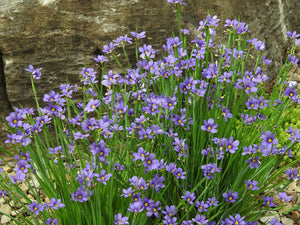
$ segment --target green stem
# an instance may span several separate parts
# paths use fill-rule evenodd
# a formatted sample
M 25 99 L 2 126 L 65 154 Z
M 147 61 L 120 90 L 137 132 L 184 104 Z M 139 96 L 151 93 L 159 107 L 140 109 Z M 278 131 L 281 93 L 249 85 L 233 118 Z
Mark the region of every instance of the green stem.
M 34 95 L 36 103 L 37 108 L 39 115 L 40 117 L 41 115 L 39 104 L 37 97 L 37 95 L 35 87 L 33 80 L 33 77 L 31 77 L 31 82 L 32 88 Z

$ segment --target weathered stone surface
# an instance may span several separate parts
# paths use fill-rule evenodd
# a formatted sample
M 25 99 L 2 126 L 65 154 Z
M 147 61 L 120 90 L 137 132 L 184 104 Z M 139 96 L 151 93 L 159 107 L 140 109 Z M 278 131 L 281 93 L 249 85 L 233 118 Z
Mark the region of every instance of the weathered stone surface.
M 3 204 L 0 206 L 0 210 L 5 213 L 5 214 L 10 215 L 12 210 L 11 207 L 7 204 Z M 1 220 L 1 224 L 5 224 L 11 221 L 11 218 L 7 217 L 9 216 L 3 215 L 2 214 Z
M 280 218 L 278 214 L 276 213 L 278 212 L 273 211 L 269 211 L 268 214 L 261 218 L 260 219 L 261 222 L 266 223 L 270 222 L 273 218 L 276 218 L 276 220 L 280 220 Z
M 284 218 L 281 218 L 281 222 L 285 225 L 294 225 L 294 221 L 291 219 L 286 217 L 282 217 Z
M 25 193 L 27 193 L 29 190 L 29 188 L 27 184 L 26 183 L 23 183 L 20 185 L 20 189 Z
M 287 190 L 291 192 L 295 192 L 300 193 L 300 188 L 297 184 L 297 181 L 295 181 L 291 183 L 287 188 Z
M 0 0 L 0 111 L 3 116 L 10 107 L 22 105 L 34 106 L 33 94 L 30 87 L 29 75 L 24 69 L 30 64 L 39 67 L 43 67 L 42 74 L 42 79 L 37 82 L 37 90 L 39 97 L 50 90 L 56 88 L 67 79 L 71 82 L 78 81 L 78 75 L 83 65 L 94 66 L 93 57 L 100 53 L 103 45 L 121 35 L 129 34 L 130 31 L 137 31 L 147 30 L 148 41 L 158 49 L 170 34 L 172 29 L 176 30 L 176 22 L 173 5 L 161 0 L 144 1 L 138 0 L 106 0 L 98 1 L 94 0 L 84 1 L 60 0 Z M 198 26 L 198 22 L 204 18 L 209 10 L 211 15 L 217 14 L 222 20 L 220 27 L 222 32 L 222 25 L 227 18 L 231 19 L 239 17 L 241 21 L 249 22 L 254 37 L 266 42 L 266 55 L 274 61 L 272 72 L 276 72 L 281 64 L 285 49 L 288 45 L 285 34 L 286 30 L 295 30 L 300 31 L 299 1 L 281 0 L 245 0 L 242 5 L 239 0 L 218 0 L 214 1 L 202 0 L 186 0 L 187 4 L 182 10 L 182 28 L 189 28 L 194 35 Z M 1 58 L 4 62 L 1 67 Z

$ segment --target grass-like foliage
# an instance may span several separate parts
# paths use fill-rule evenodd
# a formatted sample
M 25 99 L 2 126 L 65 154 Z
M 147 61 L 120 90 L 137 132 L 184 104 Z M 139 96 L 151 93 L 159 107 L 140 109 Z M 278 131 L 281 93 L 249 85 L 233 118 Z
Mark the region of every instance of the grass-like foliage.
M 120 37 L 103 47 L 104 54 L 95 58 L 101 74 L 97 76 L 93 68 L 84 67 L 80 73 L 81 84 L 61 84 L 59 92 L 52 90 L 39 103 L 36 96 L 37 109 L 17 108 L 6 119 L 10 133 L 6 142 L 13 146 L 18 164 L 13 168 L 14 174 L 9 176 L 5 171 L 0 177 L 1 195 L 9 205 L 13 202 L 21 208 L 16 216 L 10 218 L 16 224 L 52 224 L 75 225 L 123 224 L 143 225 L 160 224 L 174 225 L 179 224 L 254 224 L 264 214 L 271 210 L 275 211 L 292 198 L 282 191 L 292 180 L 298 178 L 295 159 L 285 166 L 278 167 L 284 156 L 292 157 L 291 150 L 300 140 L 298 129 L 292 128 L 286 132 L 292 137 L 286 146 L 279 147 L 280 142 L 274 134 L 284 118 L 299 102 L 296 90 L 286 79 L 291 63 L 296 63 L 294 42 L 299 34 L 288 32 L 292 46 L 289 57 L 279 73 L 271 93 L 266 91 L 268 61 L 263 55 L 265 44 L 255 38 L 250 38 L 247 24 L 236 20 L 227 20 L 224 27 L 229 41 L 225 44 L 214 43 L 215 29 L 219 22 L 217 16 L 209 16 L 200 23 L 197 36 L 192 38 L 189 30 L 181 29 L 179 9 L 184 3 L 180 1 L 168 0 L 176 10 L 179 32 L 175 31 L 160 51 L 153 49 L 151 45 L 143 44 L 146 33 L 131 32 L 132 38 L 126 35 Z M 31 65 L 25 70 L 30 71 L 33 91 L 36 97 L 34 81 L 41 77 L 41 68 L 36 69 Z M 123 72 L 119 74 L 105 70 L 105 65 L 114 59 Z M 127 55 L 126 48 L 130 44 L 136 44 L 136 66 Z M 116 53 L 116 47 L 124 52 L 125 64 Z M 72 98 L 75 92 L 83 97 L 80 102 Z M 28 186 L 30 195 L 24 192 L 24 185 Z M 274 218 L 269 224 L 280 224 Z M 2 148 L 8 154 L 13 154 Z

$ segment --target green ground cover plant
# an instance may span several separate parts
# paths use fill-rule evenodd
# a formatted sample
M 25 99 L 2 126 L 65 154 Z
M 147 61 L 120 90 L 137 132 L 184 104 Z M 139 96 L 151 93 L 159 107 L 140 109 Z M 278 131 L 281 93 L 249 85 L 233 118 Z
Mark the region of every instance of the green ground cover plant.
M 292 134 L 294 129 L 297 133 L 300 126 L 300 107 L 298 104 L 297 106 L 285 115 L 281 125 L 277 128 L 276 133 L 277 136 L 280 141 L 279 146 L 282 146 L 287 145 L 291 142 L 295 142 L 295 143 L 299 142 L 299 138 L 300 138 L 298 134 L 290 135 L 291 132 Z M 294 157 L 299 158 L 300 156 L 300 145 L 298 144 L 297 144 L 293 146 L 291 153 Z M 293 158 L 287 157 L 289 156 L 284 156 L 284 160 L 281 163 L 282 166 L 292 162 Z
M 160 51 L 142 42 L 147 32 L 131 32 L 131 36 L 121 36 L 103 47 L 103 54 L 94 58 L 101 72 L 99 80 L 93 68 L 84 67 L 80 74 L 81 84 L 61 84 L 59 92 L 52 90 L 44 95 L 42 104 L 36 99 L 36 108 L 17 108 L 5 118 L 9 130 L 7 142 L 13 146 L 14 154 L 2 148 L 5 153 L 15 157 L 17 164 L 13 169 L 16 174 L 8 176 L 4 171 L 0 177 L 0 195 L 8 204 L 12 201 L 22 206 L 24 210 L 15 217 L 9 215 L 15 224 L 66 224 L 70 225 L 123 224 L 144 225 L 159 224 L 175 225 L 202 224 L 248 224 L 257 224 L 258 219 L 266 213 L 280 208 L 292 198 L 282 191 L 289 183 L 298 178 L 298 171 L 294 166 L 300 159 L 292 157 L 291 151 L 299 140 L 299 130 L 294 127 L 285 131 L 290 139 L 283 145 L 275 134 L 287 115 L 300 102 L 295 87 L 285 80 L 292 62 L 298 64 L 294 55 L 295 47 L 294 42 L 300 35 L 291 32 L 287 34 L 292 44 L 288 59 L 280 71 L 271 94 L 265 91 L 265 83 L 268 79 L 267 68 L 271 61 L 262 56 L 266 45 L 250 35 L 247 24 L 236 19 L 226 20 L 224 26 L 229 41 L 224 44 L 215 43 L 216 28 L 220 22 L 217 16 L 208 16 L 199 23 L 198 34 L 189 41 L 191 31 L 181 28 L 179 8 L 185 6 L 181 0 L 167 0 L 175 8 L 178 21 L 178 31 L 174 31 Z M 32 89 L 36 97 L 35 79 L 40 79 L 42 69 L 30 65 L 26 70 L 31 74 Z M 125 48 L 132 43 L 136 46 L 136 64 L 132 65 Z M 110 60 L 115 60 L 123 72 L 119 74 L 105 69 Z M 42 192 L 50 200 L 45 202 L 42 198 L 35 183 L 29 182 L 32 175 L 37 180 Z M 115 52 L 118 47 L 123 51 L 127 62 L 124 66 Z M 27 184 L 33 196 L 33 200 L 19 187 Z M 82 93 L 82 101 L 77 104 L 72 97 L 77 92 Z M 291 157 L 291 161 L 283 166 L 279 166 L 285 156 Z M 274 218 L 269 224 L 282 224 Z M 283 173 L 285 179 L 275 182 Z M 50 135 L 50 129 L 55 130 L 55 136 Z M 281 201 L 273 201 L 276 194 Z

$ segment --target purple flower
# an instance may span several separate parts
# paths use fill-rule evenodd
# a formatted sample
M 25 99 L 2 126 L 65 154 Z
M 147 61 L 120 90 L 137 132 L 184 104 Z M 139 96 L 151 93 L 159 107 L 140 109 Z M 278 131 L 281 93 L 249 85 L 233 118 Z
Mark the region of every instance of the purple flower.
M 240 59 L 242 59 L 244 54 L 244 51 L 239 51 L 236 49 L 234 49 L 233 54 L 233 58 Z
M 237 140 L 233 141 L 233 137 L 231 136 L 228 140 L 224 138 L 224 140 L 223 141 L 226 148 L 226 151 L 228 151 L 233 154 L 234 154 L 237 149 L 238 151 L 238 146 L 240 142 Z
M 211 197 L 213 198 L 208 198 L 207 202 L 206 203 L 210 206 L 217 206 L 218 204 L 218 202 L 215 197 Z
M 92 195 L 92 191 L 87 192 L 85 188 L 83 187 L 79 187 L 76 191 L 75 193 L 71 193 L 71 199 L 77 202 L 77 201 L 82 202 L 88 201 L 89 195 L 90 197 Z
M 174 121 L 176 125 L 184 127 L 185 125 L 186 120 L 185 119 L 185 115 L 180 115 L 182 116 L 175 114 L 173 114 L 172 122 L 173 121 Z
M 223 193 L 223 196 L 227 202 L 229 202 L 234 203 L 238 198 L 238 192 L 232 192 L 229 188 L 228 193 Z
M 201 212 L 208 211 L 209 205 L 203 201 L 199 202 L 200 201 L 196 201 L 195 206 L 199 212 Z
M 11 112 L 9 115 L 9 116 L 6 117 L 6 121 L 7 121 L 9 126 L 13 128 L 20 127 L 21 127 L 23 123 L 22 119 L 23 119 L 20 115 L 15 112 Z
M 205 131 L 207 131 L 212 133 L 216 133 L 217 132 L 216 128 L 218 127 L 218 124 L 214 124 L 214 121 L 211 117 L 208 121 L 204 120 L 204 125 L 201 126 L 201 129 Z
M 80 184 L 88 186 L 91 186 L 93 179 L 94 175 L 95 177 L 95 172 L 94 174 L 93 170 L 90 170 L 86 168 L 82 170 L 82 173 L 78 174 L 76 177 L 76 179 Z
M 177 222 L 177 218 L 175 217 L 171 218 L 170 216 L 165 216 L 164 220 L 163 221 L 164 224 L 169 225 L 177 225 L 176 220 Z
M 250 124 L 256 120 L 255 118 L 248 114 L 245 114 L 241 113 L 241 117 L 243 121 L 244 124 Z
M 263 204 L 268 206 L 271 207 L 275 207 L 275 205 L 273 201 L 274 196 L 273 198 L 273 196 L 267 197 L 268 196 L 263 196 L 263 200 L 264 200 Z
M 8 194 L 6 190 L 2 190 L 1 192 L 0 190 L 0 198 L 2 198 L 7 197 L 7 193 Z
M 257 222 L 256 221 L 250 222 L 252 221 L 246 221 L 246 225 L 257 225 Z
M 103 46 L 103 50 L 102 51 L 107 54 L 113 53 L 111 52 L 114 50 L 115 46 L 113 42 L 110 42 L 109 45 L 105 45 Z
M 132 36 L 136 39 L 142 39 L 146 37 L 145 33 L 147 32 L 145 31 L 143 31 L 139 33 L 134 32 L 130 32 Z
M 150 58 L 154 58 L 155 56 L 156 51 L 152 48 L 152 45 L 149 45 L 143 44 L 143 47 L 139 47 L 139 52 L 141 52 L 140 57 L 143 59 Z
M 118 114 L 118 116 L 122 118 L 126 112 L 128 108 L 128 105 L 125 105 L 124 107 L 124 103 L 125 102 L 121 101 L 117 103 L 116 103 L 114 107 L 114 111 Z
M 227 122 L 228 118 L 232 118 L 232 114 L 231 114 L 229 109 L 228 109 L 224 106 L 222 106 L 222 113 L 224 116 L 225 121 Z
M 52 154 L 58 154 L 58 153 L 62 154 L 63 153 L 62 146 L 58 146 L 54 148 L 49 147 L 49 153 Z
M 143 203 L 139 201 L 138 202 L 130 203 L 129 206 L 128 210 L 135 213 L 139 213 L 139 212 L 143 211 L 144 207 L 143 209 Z
M 142 128 L 138 131 L 139 139 L 150 138 L 152 139 L 153 137 L 154 136 L 150 133 L 152 133 L 150 128 L 149 127 L 146 131 L 144 128 Z
M 256 99 L 252 97 L 251 98 L 247 100 L 246 105 L 248 108 L 248 109 L 252 109 L 257 110 L 258 108 L 258 103 L 257 99 Z
M 84 109 L 84 111 L 88 112 L 87 113 L 95 111 L 97 107 L 99 107 L 101 102 L 98 100 L 91 99 L 88 103 Z
M 177 179 L 185 179 L 186 177 L 185 176 L 186 172 L 184 172 L 182 168 L 177 168 L 179 169 L 175 169 L 174 174 L 175 175 Z
M 192 220 L 184 221 L 186 220 L 182 221 L 182 224 L 180 225 L 193 225 L 193 224 Z
M 244 84 L 245 92 L 248 94 L 250 94 L 250 92 L 254 93 L 255 92 L 259 89 L 254 85 L 256 85 L 255 83 L 248 80 L 247 81 L 246 80 Z
M 297 129 L 292 128 L 294 127 L 289 127 L 288 131 L 287 129 L 286 132 L 292 136 L 287 139 L 291 140 L 294 144 L 295 141 L 298 142 L 300 141 L 299 138 L 300 140 L 300 135 L 298 127 Z
M 154 178 L 151 180 L 150 184 L 151 188 L 155 189 L 156 192 L 159 192 L 160 188 L 164 188 L 165 187 L 165 183 L 164 185 L 163 183 L 165 179 L 165 177 L 163 176 L 159 177 L 159 174 L 155 174 Z
M 42 115 L 41 117 L 36 117 L 36 125 L 44 126 L 42 125 L 49 123 L 51 120 L 51 118 L 46 115 Z
M 230 215 L 229 217 L 233 225 L 244 225 L 246 224 L 244 220 L 245 218 L 246 217 L 241 217 L 240 214 L 236 214 L 235 217 L 234 217 Z
M 57 225 L 58 223 L 58 222 L 55 218 L 51 219 L 53 218 L 48 218 L 45 222 L 45 224 L 50 225 Z
M 221 225 L 233 225 L 232 221 L 228 218 L 225 218 L 225 220 L 221 220 Z
M 181 33 L 185 35 L 190 35 L 190 31 L 187 29 L 181 29 Z
M 64 97 L 72 98 L 72 94 L 74 90 L 75 93 L 76 91 L 76 86 L 73 91 L 73 88 L 72 90 L 73 86 L 69 84 L 62 84 L 61 83 L 60 88 L 62 92 L 62 95 L 60 96 L 66 96 Z
M 119 213 L 114 216 L 115 218 L 114 224 L 129 224 L 128 219 L 128 217 L 122 217 L 121 213 Z
M 45 102 L 54 102 L 59 100 L 60 99 L 60 95 L 53 90 L 52 90 L 48 93 L 50 94 L 45 94 L 43 100 Z
M 285 172 L 288 177 L 287 178 L 287 179 L 291 179 L 296 180 L 294 179 L 299 179 L 299 176 L 297 175 L 298 171 L 299 170 L 295 169 L 293 170 L 292 168 L 288 168 L 290 169 Z
M 161 205 L 160 201 L 157 201 L 155 204 L 152 199 L 152 201 L 149 200 L 149 207 L 151 208 L 149 208 L 147 213 L 145 214 L 149 217 L 153 215 L 157 218 L 159 217 L 159 212 L 161 209 L 160 205 Z
M 282 192 L 278 193 L 278 195 L 279 199 L 283 202 L 291 201 L 292 196 L 286 196 L 288 195 L 284 192 Z
M 138 151 L 136 154 L 135 152 L 133 153 L 134 159 L 134 161 L 140 160 L 143 161 L 145 160 L 145 156 L 149 155 L 149 153 L 145 151 L 141 146 L 140 148 L 139 146 Z
M 168 45 L 163 45 L 163 48 L 168 51 L 170 52 L 168 53 L 173 53 L 174 48 L 179 46 L 180 48 L 181 46 L 182 40 L 181 42 L 179 37 L 169 37 L 171 38 L 167 38 L 167 42 L 165 43 Z
M 152 200 L 150 199 L 146 196 L 145 196 L 143 200 L 143 206 L 146 210 L 150 210 L 150 204 Z
M 184 0 L 167 0 L 168 3 L 177 4 L 181 4 L 185 5 L 187 4 L 182 1 Z
M 166 166 L 166 171 L 167 171 L 174 174 L 177 168 L 176 169 L 176 164 L 172 162 L 171 164 L 170 162 L 170 164 Z
M 182 196 L 180 197 L 189 203 L 189 204 L 193 204 L 193 202 L 196 198 L 195 194 L 193 193 L 188 192 L 190 191 L 186 191 L 184 196 Z
M 295 31 L 294 32 L 288 31 L 287 34 L 287 36 L 293 39 L 295 39 L 299 37 L 300 37 L 300 34 L 296 34 L 298 33 Z
M 132 43 L 132 38 L 128 37 L 128 35 L 123 35 L 125 36 L 120 36 L 115 40 L 112 41 L 117 45 L 115 46 L 124 46 L 126 42 L 130 44 Z
M 51 198 L 50 202 L 48 204 L 49 207 L 58 210 L 56 209 L 63 208 L 65 207 L 65 204 L 63 203 L 61 203 L 61 199 L 59 199 Z
M 247 189 L 254 190 L 259 190 L 259 189 L 256 185 L 259 183 L 256 181 L 246 180 L 245 182 Z
M 253 40 L 248 40 L 247 42 L 252 44 L 257 50 L 261 51 L 265 49 L 265 43 L 261 41 L 260 41 L 256 38 L 251 39 Z
M 274 225 L 284 225 L 284 224 L 280 222 L 282 221 L 275 219 L 277 218 L 272 218 L 272 220 L 268 222 L 269 224 Z
M 155 159 L 154 160 L 155 154 L 153 153 L 151 153 L 145 160 L 143 163 L 144 167 L 149 170 L 153 170 L 158 168 L 159 164 L 159 160 Z
M 25 173 L 27 173 L 29 168 L 33 167 L 32 166 L 31 164 L 27 164 L 27 161 L 23 160 L 21 160 L 17 162 L 17 168 L 16 166 L 14 170 L 17 172 L 20 172 L 18 171 Z
M 129 178 L 129 180 L 134 187 L 138 190 L 146 190 L 148 188 L 149 184 L 150 183 L 146 183 L 146 181 L 141 177 L 142 178 L 138 178 L 137 176 L 133 176 L 135 177 Z
M 250 158 L 244 162 L 249 163 L 250 163 L 250 169 L 258 168 L 260 163 L 259 158 L 259 156 L 255 156 L 254 158 Z
M 173 144 L 171 145 L 174 145 L 174 149 L 177 153 L 178 151 L 178 156 L 179 158 L 183 156 L 187 156 L 187 153 L 188 145 L 185 143 L 186 139 L 180 139 L 176 137 L 175 136 Z
M 231 78 L 233 74 L 233 71 L 227 72 L 225 70 L 224 74 L 221 75 L 218 81 L 222 83 L 225 82 L 230 83 L 230 79 L 228 78 Z
M 97 181 L 99 181 L 103 183 L 104 185 L 108 184 L 105 182 L 108 181 L 112 175 L 111 173 L 106 174 L 106 171 L 105 170 L 101 170 L 100 173 L 101 174 L 96 174 L 95 176 L 97 177 Z
M 59 117 L 61 112 L 63 112 L 63 108 L 61 106 L 53 104 L 51 101 L 48 105 L 48 106 L 45 107 L 45 109 L 50 115 L 54 115 Z
M 43 68 L 38 68 L 34 69 L 32 65 L 31 66 L 30 64 L 28 69 L 26 68 L 25 70 L 32 73 L 32 77 L 35 79 L 40 79 L 41 75 L 41 74 L 40 70 Z
M 204 68 L 202 73 L 202 77 L 203 76 L 208 79 L 215 78 L 217 77 L 218 71 L 218 67 L 213 63 L 211 64 L 209 64 L 208 68 Z
M 12 180 L 11 179 L 12 184 L 13 182 L 14 184 L 23 182 L 25 179 L 26 174 L 21 171 L 17 171 L 15 176 L 11 175 L 9 175 Z
M 81 80 L 79 81 L 83 82 L 84 85 L 89 85 L 94 84 L 98 82 L 96 79 L 96 73 L 97 73 L 93 68 L 89 68 L 83 67 L 81 73 L 82 77 L 81 75 Z
M 237 30 L 236 28 L 237 33 L 241 34 L 245 34 L 248 30 L 248 24 L 244 23 L 245 22 L 240 22 L 237 27 Z
M 278 143 L 278 139 L 275 139 L 275 134 L 273 134 L 269 131 L 265 131 L 267 132 L 262 132 L 261 139 L 262 137 L 262 144 L 266 146 L 267 146 L 268 150 L 269 149 L 273 146 L 271 145 L 277 145 Z
M 114 170 L 120 171 L 119 170 L 123 171 L 125 167 L 126 166 L 119 164 L 121 163 L 115 163 L 114 168 Z
M 124 196 L 125 198 L 130 197 L 131 197 L 134 191 L 130 186 L 128 189 L 124 189 L 122 190 L 123 194 L 120 196 Z
M 262 57 L 262 61 L 264 65 L 268 65 L 273 62 L 271 61 L 273 60 L 266 59 L 263 55 Z
M 293 99 L 297 97 L 297 93 L 296 88 L 292 88 L 288 87 L 284 90 L 284 95 L 289 97 L 289 98 Z
M 105 62 L 109 62 L 109 60 L 104 57 L 106 56 L 102 55 L 97 55 L 97 57 L 94 57 L 94 60 L 98 63 L 103 64 Z
M 177 213 L 176 208 L 174 205 L 169 206 L 171 207 L 167 206 L 165 208 L 166 210 L 161 212 L 163 213 L 163 214 L 167 216 L 171 217 L 175 215 Z
M 197 224 L 206 224 L 208 221 L 205 216 L 200 216 L 198 213 L 195 218 L 192 219 L 192 221 L 193 221 Z
M 214 164 L 208 163 L 210 164 L 202 165 L 201 168 L 203 171 L 203 175 L 208 179 L 213 179 L 214 177 L 215 172 L 220 172 L 221 170 L 221 168 L 217 167 L 217 164 L 213 163 Z
M 105 161 L 105 157 L 110 153 L 110 149 L 105 146 L 105 142 L 102 140 L 101 139 L 99 143 L 94 142 L 91 144 L 90 145 L 90 151 L 92 154 L 93 155 L 98 155 L 100 161 Z
M 30 152 L 26 152 L 25 154 L 21 151 L 20 151 L 19 155 L 14 156 L 14 159 L 19 160 L 24 160 L 29 163 L 30 161 L 31 163 Z
M 237 28 L 235 27 L 237 27 L 239 23 L 237 19 L 232 20 L 226 19 L 225 22 L 226 22 L 224 26 L 225 27 L 231 27 L 235 29 Z
M 36 201 L 31 201 L 33 202 L 28 205 L 29 207 L 29 209 L 30 211 L 35 213 L 35 215 L 39 215 L 39 212 L 42 212 L 44 209 L 44 207 L 42 203 L 37 204 Z

